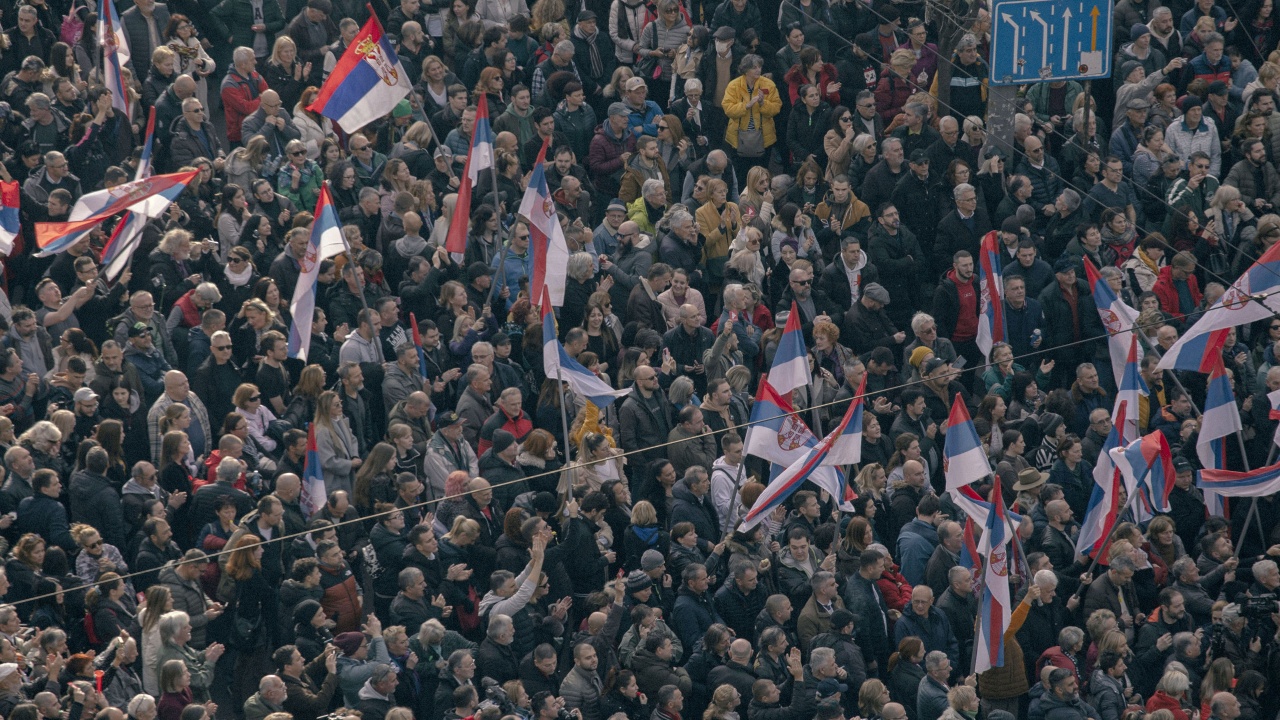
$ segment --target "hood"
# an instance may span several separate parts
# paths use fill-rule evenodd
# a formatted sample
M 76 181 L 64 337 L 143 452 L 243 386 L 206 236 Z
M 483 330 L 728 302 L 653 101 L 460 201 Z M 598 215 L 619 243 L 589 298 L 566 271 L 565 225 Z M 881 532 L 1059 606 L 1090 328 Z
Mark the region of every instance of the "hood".
M 614 134 L 606 118 L 596 130 L 596 133 L 602 135 L 608 140 L 616 144 L 625 144 L 625 138 Z
M 650 667 L 655 666 L 669 667 L 669 663 L 657 657 L 653 652 L 641 647 L 632 655 L 632 660 L 633 668 L 638 675 L 643 673 L 644 670 Z
M 660 529 L 656 526 L 637 526 L 633 525 L 631 528 L 635 535 L 649 547 L 654 547 L 660 535 Z
M 428 242 L 419 235 L 412 236 L 406 235 L 400 238 L 393 244 L 395 248 L 402 256 L 407 257 L 419 254 L 428 247 Z
M 970 277 L 969 281 L 966 283 L 959 280 L 954 267 L 945 272 L 943 277 L 958 286 L 969 285 L 973 285 L 976 279 L 976 274 Z
M 724 456 L 721 456 L 714 461 L 712 467 L 712 472 L 716 469 L 724 470 L 731 477 L 736 477 L 739 469 L 739 465 L 732 465 L 727 462 Z
M 150 489 L 143 486 L 134 479 L 130 478 L 122 488 L 122 494 L 133 494 L 140 495 L 155 496 L 155 493 Z
M 358 693 L 358 698 L 362 700 L 375 700 L 387 702 L 391 702 L 391 699 L 377 691 L 372 687 L 372 677 L 363 684 Z
M 186 585 L 188 583 L 177 575 L 175 566 L 167 565 L 161 568 L 158 575 L 159 583 L 170 586 Z

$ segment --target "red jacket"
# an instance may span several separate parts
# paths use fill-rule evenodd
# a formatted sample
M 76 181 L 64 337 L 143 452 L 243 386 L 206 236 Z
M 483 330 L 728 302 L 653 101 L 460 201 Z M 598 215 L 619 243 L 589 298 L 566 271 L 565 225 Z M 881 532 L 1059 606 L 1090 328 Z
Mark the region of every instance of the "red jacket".
M 1152 289 L 1157 296 L 1162 310 L 1177 320 L 1185 319 L 1183 314 L 1179 312 L 1179 306 L 1178 291 L 1174 284 L 1172 274 L 1173 268 L 1171 264 L 1160 269 L 1157 280 Z M 1203 297 L 1194 274 L 1188 274 L 1186 281 L 1193 303 L 1198 306 L 1202 301 Z
M 221 96 L 225 112 L 227 137 L 231 141 L 238 144 L 241 140 L 241 126 L 245 118 L 255 112 L 259 106 L 261 93 L 268 89 L 267 84 L 259 74 L 254 72 L 247 78 L 238 74 L 233 67 L 223 79 L 221 87 Z
M 1189 720 L 1189 715 L 1182 707 L 1178 700 L 1170 696 L 1163 691 L 1156 691 L 1154 695 L 1146 702 L 1146 709 L 1149 713 L 1161 709 L 1166 709 L 1172 712 L 1175 720 Z
M 877 586 L 884 598 L 887 607 L 894 610 L 902 611 L 909 605 L 913 587 L 899 571 L 899 567 L 895 564 L 890 570 L 886 570 L 876 582 Z
M 1074 662 L 1061 650 L 1060 646 L 1053 646 L 1042 653 L 1036 664 L 1036 677 L 1039 677 L 1044 667 L 1049 666 L 1066 669 L 1070 670 L 1076 677 L 1079 683 L 1079 672 Z
M 321 572 L 321 586 L 323 590 L 321 605 L 326 615 L 335 620 L 334 635 L 350 631 L 359 631 L 359 624 L 361 613 L 361 603 L 358 586 L 354 576 L 345 564 L 334 571 L 321 564 L 319 568 Z
M 874 92 L 877 108 L 886 126 L 890 125 L 911 96 L 916 92 L 916 87 L 890 69 L 880 80 Z
M 830 83 L 839 83 L 839 75 L 835 66 L 830 63 L 824 63 L 817 76 L 817 84 L 823 100 L 833 107 L 840 105 L 840 94 L 839 90 L 832 92 L 828 90 Z M 784 78 L 787 85 L 791 105 L 796 106 L 800 101 L 798 94 L 800 87 L 809 83 L 807 76 L 797 64 L 788 70 Z

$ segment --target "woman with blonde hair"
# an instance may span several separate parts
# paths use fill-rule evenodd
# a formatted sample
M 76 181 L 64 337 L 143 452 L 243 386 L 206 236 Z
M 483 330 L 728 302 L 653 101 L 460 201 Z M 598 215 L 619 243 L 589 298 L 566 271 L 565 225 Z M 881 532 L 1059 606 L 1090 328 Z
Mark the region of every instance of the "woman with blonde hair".
M 703 720 L 738 720 L 739 716 L 736 710 L 742 698 L 740 693 L 732 684 L 723 684 L 716 688 L 712 696 L 712 701 L 703 714 Z
M 60 456 L 60 450 L 64 435 L 57 425 L 47 420 L 37 422 L 17 437 L 17 444 L 30 452 L 37 469 L 44 468 L 51 469 L 61 474 L 65 469 Z
M 624 91 L 623 90 L 625 82 L 636 75 L 630 65 L 619 65 L 614 71 L 611 76 L 610 81 L 602 90 L 602 95 L 607 99 L 611 100 L 622 97 Z
M 737 234 L 730 245 L 730 257 L 726 265 L 724 280 L 726 284 L 733 283 L 751 284 L 757 287 L 762 286 L 769 272 L 763 261 L 761 250 L 764 234 L 763 229 L 752 221 Z M 772 216 L 772 207 L 767 205 L 769 215 Z
M 288 109 L 296 107 L 311 74 L 311 64 L 298 61 L 298 53 L 296 44 L 290 36 L 282 33 L 276 38 L 262 74 L 269 87 L 277 92 L 283 108 Z
M 649 500 L 641 500 L 634 503 L 631 512 L 631 521 L 623 535 L 621 542 L 623 553 L 623 567 L 628 571 L 640 569 L 642 556 L 648 550 L 656 550 L 666 556 L 670 549 L 670 536 L 660 524 L 655 506 Z
M 858 710 L 860 715 L 867 720 L 880 718 L 885 704 L 891 701 L 888 689 L 883 682 L 877 679 L 871 678 L 863 682 L 858 691 Z
M 564 470 L 565 487 L 576 491 L 583 488 L 588 492 L 599 490 L 605 482 L 621 478 L 622 451 L 613 446 L 609 438 L 597 432 L 589 432 L 583 435 L 579 448 L 578 460 Z
M 322 115 L 308 109 L 318 96 L 320 91 L 318 87 L 310 85 L 301 91 L 293 110 L 293 121 L 301 136 L 302 140 L 306 146 L 309 160 L 321 161 L 321 152 L 324 140 L 333 134 L 332 121 Z
M 152 695 L 159 695 L 157 662 L 162 642 L 160 638 L 159 623 L 161 616 L 173 609 L 171 592 L 168 586 L 161 584 L 156 584 L 147 589 L 143 604 L 139 607 L 138 616 L 141 633 L 139 645 L 143 666 L 143 688 Z
M 259 178 L 265 172 L 269 151 L 269 144 L 265 137 L 259 134 L 246 139 L 243 146 L 233 149 L 227 157 L 225 167 L 228 182 L 242 188 L 251 187 L 253 181 Z
M 297 384 L 288 400 L 287 407 L 282 417 L 294 427 L 303 428 L 316 415 L 317 401 L 327 385 L 326 374 L 323 368 L 318 365 L 308 365 L 301 371 Z
M 707 268 L 709 285 L 720 286 L 724 276 L 724 266 L 728 259 L 730 243 L 740 230 L 742 225 L 742 215 L 737 203 L 728 201 L 728 184 L 723 180 L 714 177 L 707 184 L 707 201 L 695 212 L 699 234 L 704 238 L 703 257 Z
M 325 479 L 326 495 L 336 490 L 352 491 L 352 474 L 362 466 L 363 460 L 359 455 L 358 443 L 343 412 L 341 395 L 333 391 L 324 391 L 318 397 L 314 418 L 315 436 L 318 453 Z
M 947 692 L 948 706 L 941 716 L 941 720 L 972 720 L 977 717 L 979 706 L 979 700 L 975 689 L 965 684 L 957 684 Z

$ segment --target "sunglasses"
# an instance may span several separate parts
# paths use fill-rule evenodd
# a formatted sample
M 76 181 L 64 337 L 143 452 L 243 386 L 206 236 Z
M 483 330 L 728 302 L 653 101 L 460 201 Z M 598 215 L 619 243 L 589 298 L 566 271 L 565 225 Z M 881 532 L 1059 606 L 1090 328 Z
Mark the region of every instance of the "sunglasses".
M 293 151 L 288 154 L 291 156 L 298 156 L 305 155 L 306 151 L 304 150 L 301 150 L 297 151 Z
M 233 347 L 230 345 L 220 345 L 218 346 L 213 346 L 213 349 L 218 350 L 229 350 Z
M 793 284 L 807 286 L 812 284 L 812 280 L 798 280 L 794 281 L 789 281 Z
M 261 395 L 255 395 L 248 399 L 252 402 L 257 402 L 261 401 L 262 397 Z

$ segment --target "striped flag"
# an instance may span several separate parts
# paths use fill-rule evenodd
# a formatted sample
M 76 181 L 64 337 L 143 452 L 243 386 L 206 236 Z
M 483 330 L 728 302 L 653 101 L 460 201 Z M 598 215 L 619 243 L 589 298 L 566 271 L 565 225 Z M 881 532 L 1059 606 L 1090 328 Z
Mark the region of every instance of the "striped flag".
M 8 256 L 13 253 L 15 239 L 20 230 L 20 214 L 21 192 L 20 184 L 17 180 L 0 182 L 0 256 Z
M 129 209 L 122 216 L 103 250 L 101 261 L 105 278 L 109 283 L 114 282 L 129 264 L 134 252 L 140 243 L 143 231 L 147 222 L 165 210 L 169 203 L 161 198 L 152 198 L 139 213 Z M 135 180 L 141 180 L 152 176 L 152 158 L 154 138 L 156 108 L 152 106 L 149 110 L 146 138 L 135 175 Z
M 802 332 L 801 318 L 794 299 L 774 356 L 772 366 L 769 373 L 770 383 L 780 393 L 787 396 L 798 387 L 810 385 L 812 380 L 804 337 Z
M 97 38 L 103 52 L 103 65 L 104 85 L 111 92 L 113 109 L 121 113 L 127 118 L 131 119 L 131 104 L 128 98 L 123 72 L 124 67 L 129 64 L 131 57 L 123 26 L 113 0 L 99 0 Z
M 345 251 L 346 247 L 336 209 L 333 204 L 328 184 L 324 183 L 321 188 L 315 211 L 311 233 L 304 256 L 300 261 L 300 272 L 290 304 L 292 320 L 287 340 L 288 357 L 300 359 L 305 362 L 308 352 L 321 264 L 323 260 L 340 254 Z
M 472 191 L 481 170 L 488 169 L 497 170 L 494 149 L 494 134 L 491 128 L 486 96 L 482 93 L 478 99 L 476 115 L 469 152 L 457 194 L 457 199 L 451 219 L 446 241 L 446 249 L 453 254 L 455 261 L 461 261 L 468 241 Z
M 424 381 L 428 381 L 428 369 L 424 347 L 423 347 L 420 333 L 415 313 L 411 312 L 410 317 L 411 333 L 412 341 L 416 349 L 419 362 L 419 367 L 420 375 Z
M 981 239 L 979 254 L 979 292 L 980 306 L 976 342 L 984 358 L 989 358 L 992 347 L 997 343 L 1004 342 L 1007 336 L 1007 327 L 1003 304 L 1003 280 L 998 236 L 1000 232 L 992 230 Z
M 1116 523 L 1121 510 L 1119 498 L 1123 480 L 1122 474 L 1111 459 L 1110 450 L 1124 445 L 1126 416 L 1138 413 L 1135 405 L 1131 410 L 1125 401 L 1119 401 L 1116 406 L 1112 428 L 1105 441 L 1093 474 L 1095 482 L 1076 542 L 1076 552 L 1091 557 L 1101 551 Z
M 1231 434 L 1242 430 L 1242 424 L 1231 385 L 1221 358 L 1221 351 L 1214 354 L 1217 361 L 1209 374 L 1206 395 L 1196 447 L 1197 455 L 1203 469 L 1214 470 L 1226 470 L 1226 456 L 1225 441 Z M 1209 515 L 1226 516 L 1227 509 L 1222 496 L 1212 489 L 1205 489 L 1204 494 L 1206 509 Z
M 975 643 L 974 673 L 980 673 L 993 668 L 1004 666 L 1004 644 L 1003 637 L 1008 627 L 1012 609 L 1009 587 L 1009 552 L 1008 545 L 1012 536 L 1008 529 L 999 476 L 996 475 L 990 499 L 994 511 L 988 514 L 983 535 L 979 545 L 979 556 L 983 559 L 982 594 Z
M 309 424 L 302 482 L 301 493 L 299 500 L 303 513 L 308 517 L 312 516 L 324 506 L 327 500 L 327 493 L 319 456 L 315 434 L 315 424 Z
M 1123 475 L 1128 494 L 1140 493 L 1135 516 L 1139 518 L 1150 517 L 1157 513 L 1168 513 L 1171 509 L 1168 501 L 1175 475 L 1172 464 L 1171 451 L 1163 432 L 1156 431 L 1135 440 L 1127 446 L 1118 446 L 1109 451 L 1110 456 Z
M 547 137 L 544 141 L 533 168 L 527 188 L 518 212 L 529 220 L 530 246 L 534 258 L 530 288 L 547 288 L 551 306 L 560 307 L 564 305 L 564 294 L 567 277 L 566 272 L 569 253 L 566 240 L 559 222 L 546 177 L 545 158 L 551 137 Z M 509 304 L 516 301 L 516 288 L 512 288 Z M 506 282 L 506 278 L 495 278 L 495 288 Z
M 1125 366 L 1130 354 L 1131 345 L 1126 336 L 1135 336 L 1133 329 L 1137 322 L 1138 312 L 1122 301 L 1101 276 L 1099 271 L 1088 257 L 1084 257 L 1084 265 L 1088 283 L 1103 325 L 1108 335 L 1108 347 L 1117 386 L 1121 386 Z M 1142 348 L 1138 346 L 1136 352 L 1136 361 L 1140 361 L 1143 355 Z M 1136 426 L 1138 415 L 1135 408 L 1130 421 Z
M 1203 490 L 1210 490 L 1224 497 L 1265 497 L 1280 492 L 1280 463 L 1247 472 L 1240 472 L 1225 470 L 1202 470 L 1196 484 Z
M 163 197 L 169 203 L 184 191 L 187 184 L 200 170 L 192 170 L 187 172 L 171 173 L 138 180 L 88 194 L 80 198 L 72 214 L 73 219 L 77 214 L 76 208 L 85 207 L 83 219 L 76 219 L 65 222 L 51 222 L 35 223 L 35 235 L 38 251 L 35 256 L 44 257 L 63 252 L 94 227 L 106 219 L 127 210 L 142 211 L 147 207 L 146 201 L 154 197 Z

